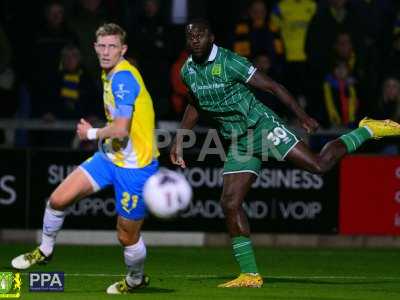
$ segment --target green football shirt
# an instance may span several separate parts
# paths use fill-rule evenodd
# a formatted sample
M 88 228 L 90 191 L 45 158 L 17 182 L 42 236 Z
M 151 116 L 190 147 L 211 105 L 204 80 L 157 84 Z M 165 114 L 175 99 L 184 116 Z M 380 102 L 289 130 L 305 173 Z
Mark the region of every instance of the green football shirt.
M 256 124 L 260 117 L 269 111 L 259 100 L 257 100 L 246 84 L 256 72 L 256 68 L 245 58 L 240 56 L 229 50 L 214 45 L 206 63 L 200 64 L 195 63 L 190 56 L 181 69 L 181 74 L 183 81 L 194 95 L 197 101 L 200 110 L 206 112 L 217 124 L 219 131 L 225 138 L 229 138 L 243 134 L 250 127 Z

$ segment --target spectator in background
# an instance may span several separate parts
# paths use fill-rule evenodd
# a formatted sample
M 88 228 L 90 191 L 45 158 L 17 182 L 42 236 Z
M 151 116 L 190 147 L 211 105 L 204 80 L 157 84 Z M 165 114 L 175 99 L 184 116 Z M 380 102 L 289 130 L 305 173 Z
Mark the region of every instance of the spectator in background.
M 8 38 L 2 26 L 0 24 L 0 88 L 4 89 L 8 89 L 11 88 L 12 84 L 6 84 L 4 81 L 3 77 L 11 66 L 12 52 L 10 43 Z
M 316 10 L 316 4 L 314 0 L 280 0 L 273 9 L 271 19 L 274 25 L 274 28 L 278 28 L 282 35 L 285 53 L 284 81 L 297 98 L 304 97 L 306 94 L 306 87 L 307 83 L 306 76 L 307 72 L 306 61 L 306 55 L 304 50 L 307 28 Z
M 393 37 L 391 30 L 395 16 L 395 12 L 392 0 L 352 0 L 351 2 L 357 15 L 356 18 L 360 23 L 359 24 L 362 29 L 362 35 L 358 37 L 357 46 L 357 74 L 359 81 L 359 88 L 360 96 L 363 100 L 363 106 L 359 108 L 363 114 L 368 114 L 373 111 L 376 106 L 377 99 L 380 94 L 380 89 L 379 84 L 382 79 L 385 59 L 388 55 L 391 45 L 391 41 Z
M 357 14 L 364 32 L 360 47 L 365 48 L 373 47 L 379 56 L 380 56 L 387 52 L 388 48 L 390 48 L 390 41 L 392 37 L 391 29 L 393 25 L 393 21 L 395 17 L 395 8 L 393 4 L 393 0 L 352 0 L 351 3 L 352 3 Z
M 399 79 L 393 77 L 389 77 L 384 81 L 382 89 L 382 94 L 379 103 L 379 117 L 390 118 L 394 120 L 400 121 L 400 83 Z M 381 154 L 395 155 L 399 155 L 399 141 L 398 139 L 394 141 L 390 140 L 383 144 L 380 150 Z
M 31 65 L 29 69 L 31 71 L 30 78 L 32 86 L 32 117 L 42 117 L 47 111 L 48 107 L 53 105 L 53 101 L 49 87 L 56 86 L 56 80 L 59 69 L 61 50 L 65 45 L 78 42 L 75 34 L 67 28 L 64 16 L 64 8 L 60 1 L 52 1 L 45 8 L 45 24 L 38 32 L 33 43 Z
M 356 79 L 358 88 L 358 97 L 363 100 L 359 108 L 361 114 L 369 115 L 374 105 L 375 104 L 370 102 L 375 102 L 378 96 L 376 88 L 377 81 L 380 75 L 380 73 L 373 58 L 369 60 L 361 53 L 355 50 L 350 33 L 342 32 L 338 34 L 333 50 L 332 62 L 339 61 L 345 61 L 348 67 L 350 75 Z
M 325 109 L 329 120 L 329 126 L 332 127 L 342 126 L 352 128 L 356 127 L 358 102 L 354 78 L 349 75 L 349 67 L 345 61 L 339 61 L 335 63 L 332 73 L 328 74 L 326 77 L 323 85 Z
M 98 121 L 102 114 L 103 107 L 96 102 L 100 96 L 92 79 L 81 65 L 81 54 L 79 48 L 74 45 L 66 45 L 61 52 L 60 68 L 55 79 L 54 84 L 49 86 L 49 98 L 42 99 L 47 105 L 43 117 L 48 122 L 53 122 L 59 120 L 63 120 L 78 121 L 81 117 L 94 122 Z M 35 135 L 35 142 L 41 146 L 62 147 L 70 147 L 75 134 L 74 132 L 59 132 L 51 131 Z
M 181 69 L 189 55 L 186 49 L 180 53 L 180 54 L 177 60 L 173 64 L 171 68 L 170 75 L 170 81 L 172 89 L 172 92 L 170 100 L 172 109 L 175 117 L 180 117 L 182 116 L 188 102 L 189 93 L 186 85 L 182 82 L 181 75 Z
M 346 32 L 341 32 L 337 35 L 335 43 L 333 47 L 334 53 L 334 58 L 333 58 L 335 61 L 340 60 L 346 61 L 350 69 L 353 70 L 355 65 L 356 60 L 356 56 L 354 52 L 354 49 L 350 34 Z
M 385 59 L 385 65 L 384 69 L 383 74 L 385 77 L 389 76 L 393 76 L 397 78 L 400 78 L 400 32 L 394 36 L 392 44 L 392 47 L 389 54 Z
M 400 83 L 399 79 L 393 77 L 389 77 L 383 82 L 382 94 L 379 105 L 380 117 L 386 118 L 390 118 L 396 121 L 400 121 Z
M 171 54 L 171 41 L 169 37 L 168 29 L 165 21 L 160 12 L 160 4 L 158 0 L 144 0 L 143 4 L 142 13 L 139 17 L 137 26 L 134 29 L 134 43 L 129 47 L 136 50 L 140 69 L 143 76 L 146 81 L 147 87 L 152 97 L 157 117 L 164 117 L 169 111 L 169 105 L 168 101 L 169 93 L 169 87 L 168 82 Z
M 316 13 L 312 19 L 307 32 L 305 48 L 307 57 L 308 60 L 313 67 L 313 69 L 319 71 L 320 74 L 326 73 L 330 60 L 331 50 L 339 33 L 344 32 L 348 32 L 357 46 L 357 42 L 362 36 L 362 31 L 359 25 L 360 23 L 356 16 L 347 3 L 347 0 L 329 0 L 329 5 L 321 7 L 321 9 Z
M 102 4 L 102 0 L 79 0 L 78 5 L 72 13 L 70 24 L 72 28 L 78 37 L 82 56 L 82 61 L 86 69 L 92 78 L 96 80 L 96 82 L 100 87 L 102 83 L 98 80 L 100 77 L 100 72 L 98 66 L 98 60 L 94 51 L 93 50 L 93 45 L 94 41 L 92 33 L 96 31 L 96 29 L 109 20 L 109 18 Z
M 0 117 L 9 117 L 13 116 L 16 110 L 17 102 L 13 97 L 14 96 L 15 79 L 15 75 L 14 71 L 11 67 L 11 61 L 12 55 L 11 46 L 8 38 L 6 34 L 1 25 L 0 26 L 0 96 L 1 104 Z M 3 140 L 3 133 L 0 128 L 0 145 Z
M 258 89 L 252 89 L 252 91 L 259 100 L 270 108 L 274 111 L 281 117 L 283 118 L 291 116 L 289 112 L 283 104 L 279 100 L 276 96 L 271 93 L 266 92 Z M 257 69 L 257 70 L 266 75 L 272 78 L 276 78 L 277 77 L 271 67 L 271 61 L 267 53 L 263 52 L 256 54 L 253 60 L 254 65 Z
M 97 100 L 101 97 L 99 91 L 96 87 L 92 78 L 86 71 L 82 65 L 81 58 L 81 53 L 78 47 L 71 45 L 67 45 L 62 51 L 60 70 L 58 76 L 58 84 L 55 88 L 54 98 L 57 106 L 54 112 L 57 119 L 78 121 L 81 118 L 88 120 L 94 125 L 103 117 L 102 107 Z M 58 135 L 58 146 L 67 147 L 71 146 L 75 133 L 63 133 L 63 136 Z M 83 141 L 81 146 L 86 150 L 97 147 L 96 143 L 89 141 Z
M 342 32 L 337 35 L 337 37 L 335 43 L 333 47 L 333 57 L 332 61 L 334 62 L 339 60 L 344 61 L 346 62 L 349 69 L 350 73 L 357 73 L 355 70 L 357 59 L 356 53 L 355 53 L 353 45 L 350 34 L 346 32 Z
M 15 80 L 15 74 L 11 64 L 12 58 L 12 51 L 10 43 L 8 37 L 0 24 L 0 96 L 2 104 L 2 108 L 0 112 L 0 117 L 9 117 L 15 113 L 16 107 L 16 101 L 12 100 L 13 91 Z
M 230 48 L 239 55 L 252 59 L 258 53 L 263 52 L 267 54 L 270 58 L 272 65 L 271 67 L 277 75 L 281 75 L 283 67 L 284 55 L 283 43 L 278 28 L 271 23 L 266 5 L 263 0 L 253 0 L 248 8 L 247 16 L 235 24 L 233 33 L 230 39 Z
M 330 72 L 332 52 L 338 34 L 342 32 L 348 32 L 351 36 L 355 48 L 357 48 L 357 41 L 361 39 L 363 33 L 360 27 L 360 23 L 355 14 L 351 9 L 346 0 L 329 0 L 328 5 L 321 5 L 312 19 L 307 31 L 305 48 L 308 64 L 310 68 L 308 80 L 312 87 L 322 87 L 325 75 Z M 320 88 L 314 88 L 310 90 L 309 99 L 309 109 L 312 113 L 317 114 L 319 110 L 320 98 L 323 93 Z
M 91 78 L 82 66 L 80 49 L 73 45 L 67 45 L 62 51 L 60 70 L 58 76 L 58 86 L 57 84 L 54 97 L 60 101 L 55 101 L 57 106 L 55 112 L 57 118 L 71 120 L 78 120 L 81 118 L 89 119 L 94 123 L 102 114 L 102 106 L 97 104 L 100 97 Z

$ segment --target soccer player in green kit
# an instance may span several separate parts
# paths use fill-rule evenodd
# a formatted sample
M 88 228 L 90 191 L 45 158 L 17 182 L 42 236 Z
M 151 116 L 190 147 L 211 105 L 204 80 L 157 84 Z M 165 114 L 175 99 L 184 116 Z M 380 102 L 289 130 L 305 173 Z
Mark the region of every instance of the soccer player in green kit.
M 246 59 L 228 50 L 214 44 L 214 36 L 207 20 L 197 19 L 188 24 L 186 28 L 186 42 L 191 55 L 187 60 L 181 70 L 182 79 L 189 89 L 193 99 L 187 106 L 181 125 L 181 129 L 192 129 L 197 122 L 199 113 L 205 113 L 215 122 L 220 133 L 226 140 L 231 141 L 224 165 L 221 204 L 226 219 L 226 223 L 232 242 L 233 254 L 240 267 L 240 274 L 237 278 L 222 284 L 218 287 L 261 287 L 264 281 L 258 271 L 250 237 L 250 231 L 247 217 L 242 207 L 245 196 L 257 176 L 266 153 L 280 160 L 284 159 L 309 172 L 322 174 L 328 171 L 346 154 L 354 151 L 368 139 L 400 135 L 400 125 L 390 120 L 374 120 L 366 118 L 361 121 L 358 128 L 326 144 L 319 154 L 313 153 L 305 143 L 297 138 L 295 134 L 288 129 L 285 124 L 274 112 L 257 100 L 249 88 L 250 86 L 275 94 L 294 114 L 307 133 L 313 133 L 320 125 L 303 110 L 285 88 L 260 72 Z M 173 163 L 185 168 L 186 164 L 182 154 L 182 140 L 178 134 L 171 148 L 170 157 Z M 247 151 L 250 146 L 252 153 Z

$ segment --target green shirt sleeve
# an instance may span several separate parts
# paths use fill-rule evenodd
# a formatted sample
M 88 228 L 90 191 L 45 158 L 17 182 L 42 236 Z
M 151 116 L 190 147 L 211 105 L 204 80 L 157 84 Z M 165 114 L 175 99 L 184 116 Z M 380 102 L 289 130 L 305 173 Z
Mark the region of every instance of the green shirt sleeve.
M 227 62 L 227 66 L 226 66 L 229 74 L 231 78 L 240 82 L 246 82 L 250 80 L 250 79 L 254 74 L 256 70 L 256 68 L 245 58 L 234 53 L 232 53 L 229 58 Z
M 183 68 L 183 66 L 180 71 L 180 75 L 182 82 L 186 84 L 184 73 Z
M 186 62 L 182 67 L 180 73 L 181 78 L 183 83 L 187 86 L 188 86 L 187 79 L 187 71 Z

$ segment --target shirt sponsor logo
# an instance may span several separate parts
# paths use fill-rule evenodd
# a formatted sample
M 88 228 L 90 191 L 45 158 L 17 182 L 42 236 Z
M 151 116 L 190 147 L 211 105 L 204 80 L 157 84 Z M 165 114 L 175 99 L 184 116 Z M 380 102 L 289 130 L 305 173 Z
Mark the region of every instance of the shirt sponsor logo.
M 199 85 L 197 86 L 193 83 L 191 86 L 191 90 L 194 92 L 201 90 L 206 90 L 213 89 L 224 88 L 225 86 L 225 84 L 223 83 L 216 83 L 204 85 Z

